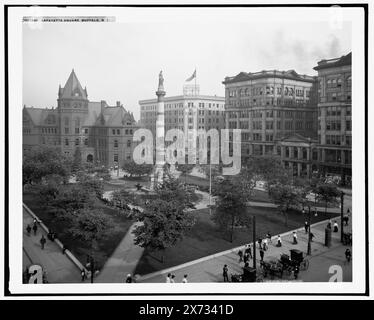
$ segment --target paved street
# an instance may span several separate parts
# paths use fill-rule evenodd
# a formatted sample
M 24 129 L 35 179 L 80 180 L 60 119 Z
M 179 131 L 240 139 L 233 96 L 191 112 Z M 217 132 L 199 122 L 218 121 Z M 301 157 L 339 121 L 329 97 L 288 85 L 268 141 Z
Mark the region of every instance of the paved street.
M 331 275 L 328 273 L 330 265 L 341 265 L 343 269 L 343 281 L 352 281 L 352 271 L 351 264 L 345 263 L 344 251 L 347 248 L 340 243 L 340 232 L 336 233 L 332 233 L 332 244 L 330 248 L 324 247 L 324 230 L 327 223 L 318 223 L 313 225 L 311 230 L 315 237 L 312 243 L 312 255 L 308 258 L 310 263 L 308 271 L 301 271 L 299 275 L 299 280 L 319 282 L 328 281 Z M 245 263 L 239 263 L 238 248 L 221 255 L 217 254 L 206 258 L 200 259 L 195 263 L 189 263 L 162 271 L 147 275 L 141 278 L 139 282 L 165 282 L 165 275 L 170 272 L 176 275 L 176 282 L 181 282 L 184 274 L 188 274 L 189 282 L 223 282 L 222 269 L 224 264 L 227 264 L 229 268 L 229 274 L 235 274 L 242 273 L 242 268 Z M 307 249 L 307 236 L 303 230 L 298 230 L 298 245 L 292 245 L 292 232 L 289 232 L 282 236 L 283 245 L 279 248 L 275 246 L 275 238 L 273 243 L 265 253 L 265 261 L 275 259 L 279 259 L 281 253 L 289 254 L 289 249 L 298 249 L 306 253 Z M 259 266 L 259 253 L 257 248 L 257 260 Z M 345 229 L 350 232 L 350 225 Z M 254 264 L 250 259 L 250 267 Z M 290 279 L 285 276 L 282 279 Z
M 23 270 L 31 264 L 38 264 L 42 266 L 47 273 L 47 280 L 51 283 L 72 283 L 81 282 L 80 270 L 73 264 L 69 258 L 62 254 L 61 250 L 56 243 L 47 240 L 44 250 L 41 249 L 40 240 L 42 233 L 46 238 L 46 234 L 38 225 L 38 230 L 35 237 L 32 231 L 29 237 L 26 230 L 27 224 L 33 225 L 33 219 L 23 207 Z

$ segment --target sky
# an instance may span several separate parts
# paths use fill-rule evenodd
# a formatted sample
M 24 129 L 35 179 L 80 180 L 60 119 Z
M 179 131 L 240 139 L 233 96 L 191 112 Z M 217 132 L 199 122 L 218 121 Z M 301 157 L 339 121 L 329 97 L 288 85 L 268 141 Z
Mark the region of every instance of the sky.
M 139 100 L 155 98 L 159 71 L 163 71 L 166 96 L 180 95 L 186 79 L 196 70 L 201 94 L 224 96 L 224 86 L 222 82 L 226 76 L 233 76 L 241 72 L 255 72 L 268 69 L 287 70 L 293 69 L 300 74 L 317 75 L 313 68 L 319 60 L 339 57 L 351 51 L 351 24 L 345 21 L 340 28 L 332 28 L 328 21 L 311 21 L 307 19 L 297 22 L 277 20 L 270 23 L 266 20 L 262 22 L 242 19 L 225 21 L 207 21 L 196 19 L 192 23 L 188 23 L 188 17 L 182 21 L 175 20 L 171 22 L 155 21 L 103 23 L 44 23 L 41 28 L 32 28 L 27 24 L 23 24 L 23 104 L 36 107 L 56 107 L 58 89 L 59 85 L 64 86 L 73 68 L 82 86 L 87 88 L 89 101 L 106 100 L 109 105 L 114 105 L 118 100 L 139 119 Z

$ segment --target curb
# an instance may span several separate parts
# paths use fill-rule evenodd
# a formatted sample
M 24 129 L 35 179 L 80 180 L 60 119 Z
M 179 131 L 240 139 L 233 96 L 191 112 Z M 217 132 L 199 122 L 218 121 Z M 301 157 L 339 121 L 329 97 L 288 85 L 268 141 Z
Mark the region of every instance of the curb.
M 251 244 L 253 248 L 253 242 L 249 242 L 240 246 L 220 252 L 194 260 L 185 263 L 177 266 L 172 267 L 158 271 L 144 275 L 139 278 L 139 281 L 145 280 L 156 276 L 165 274 L 174 271 L 193 265 L 202 262 L 215 258 L 231 253 L 243 248 L 246 244 Z M 301 228 L 291 230 L 284 233 L 280 234 L 281 237 L 286 236 L 291 234 L 295 231 L 300 231 L 304 230 L 304 227 L 299 227 Z M 328 222 L 330 219 L 325 219 L 327 220 L 320 221 L 311 225 L 311 227 L 315 227 Z M 331 217 L 331 219 L 336 219 L 340 219 L 340 215 L 335 217 Z M 270 239 L 275 240 L 276 240 L 277 236 L 274 236 Z
M 65 252 L 65 254 L 73 263 L 79 270 L 80 272 L 83 268 L 87 274 L 88 271 L 74 255 L 67 249 Z M 49 229 L 48 228 L 34 213 L 24 202 L 23 205 L 23 206 L 26 211 L 34 218 L 35 218 L 43 230 L 47 233 L 49 232 Z M 56 238 L 54 241 L 61 249 L 61 252 L 64 246 L 60 240 Z

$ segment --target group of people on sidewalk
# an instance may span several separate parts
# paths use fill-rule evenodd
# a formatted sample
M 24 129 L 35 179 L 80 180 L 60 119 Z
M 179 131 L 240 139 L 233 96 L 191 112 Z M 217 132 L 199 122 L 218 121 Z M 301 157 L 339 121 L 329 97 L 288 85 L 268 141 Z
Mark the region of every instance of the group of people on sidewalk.
M 175 275 L 170 273 L 169 272 L 166 278 L 166 283 L 176 283 L 175 279 Z M 186 274 L 185 273 L 181 282 L 182 283 L 188 283 L 188 279 L 187 281 L 188 275 Z
M 32 229 L 35 237 L 37 235 L 38 227 L 38 223 L 41 223 L 35 217 L 33 220 L 33 226 L 31 227 L 29 223 L 26 228 L 27 234 L 29 236 L 31 235 L 31 231 Z M 48 232 L 47 237 L 49 240 L 53 242 L 56 238 L 56 233 L 54 232 L 50 229 Z M 41 249 L 44 250 L 47 240 L 42 232 L 41 238 L 39 241 L 41 245 Z

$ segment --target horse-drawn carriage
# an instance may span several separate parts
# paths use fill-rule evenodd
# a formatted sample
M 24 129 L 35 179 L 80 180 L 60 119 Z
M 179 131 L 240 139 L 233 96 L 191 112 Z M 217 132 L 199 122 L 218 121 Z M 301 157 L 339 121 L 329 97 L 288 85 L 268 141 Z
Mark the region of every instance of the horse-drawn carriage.
M 298 272 L 298 270 L 307 270 L 309 266 L 309 261 L 305 258 L 303 254 L 300 250 L 292 249 L 290 251 L 290 255 L 285 254 L 281 254 L 280 258 L 279 260 L 261 261 L 260 264 L 263 272 L 263 276 L 266 277 L 269 275 L 273 279 L 275 275 L 282 279 L 284 273 L 289 275 L 293 272 Z

